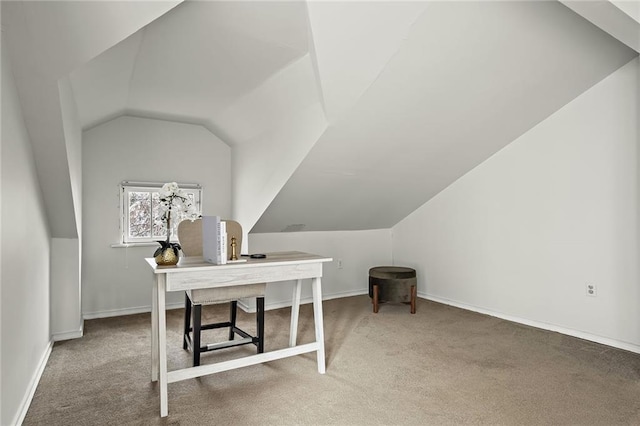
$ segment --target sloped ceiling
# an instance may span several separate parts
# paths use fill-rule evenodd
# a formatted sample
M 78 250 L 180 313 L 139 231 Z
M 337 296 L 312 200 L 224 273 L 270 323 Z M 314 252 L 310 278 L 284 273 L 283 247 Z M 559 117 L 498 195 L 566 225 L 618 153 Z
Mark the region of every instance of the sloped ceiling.
M 387 9 L 394 6 L 383 3 L 346 3 L 319 2 L 309 5 L 311 27 L 323 29 L 313 32 L 323 93 L 330 93 L 352 81 L 357 82 L 354 90 L 362 93 L 357 98 L 346 95 L 347 101 L 337 107 L 339 113 L 255 225 L 252 232 L 275 232 L 291 228 L 311 231 L 333 229 L 370 229 L 391 227 L 454 181 L 613 71 L 635 57 L 636 53 L 557 2 L 433 2 L 404 5 L 403 13 L 390 14 Z M 385 48 L 369 56 L 369 68 L 341 60 L 353 51 L 364 52 L 375 50 L 366 42 L 375 37 L 376 28 L 370 28 L 371 37 L 347 38 L 348 25 L 339 21 L 346 18 L 354 28 L 370 17 L 391 16 L 398 25 Z M 337 36 L 326 28 L 346 29 Z M 342 81 L 333 74 L 346 75 L 355 74 Z M 362 81 L 371 83 L 363 92 Z M 338 16 L 339 25 L 334 25 L 333 18 Z
M 640 53 L 640 31 L 639 27 L 640 19 L 640 0 L 592 0 L 588 1 L 576 0 L 560 0 L 563 4 L 634 50 Z
M 278 232 L 284 230 L 339 230 L 389 228 L 466 172 L 638 54 L 558 2 L 327 2 L 321 1 L 187 2 L 163 6 L 148 12 L 144 25 L 130 26 L 105 49 L 104 39 L 85 35 L 85 25 L 73 25 L 75 40 L 87 39 L 92 49 L 70 49 L 84 54 L 69 55 L 69 34 L 61 41 L 47 43 L 48 57 L 60 58 L 50 79 L 68 71 L 82 128 L 87 129 L 122 114 L 202 124 L 233 148 L 234 216 L 253 232 Z M 74 18 L 76 2 L 49 2 L 64 4 L 57 13 Z M 97 4 L 96 13 L 104 12 L 102 2 L 88 2 L 79 11 Z M 94 27 L 105 32 L 110 14 Z M 29 5 L 44 17 L 45 6 Z M 29 69 L 18 51 L 18 67 Z M 30 58 L 39 58 L 42 49 L 32 51 Z M 17 41 L 27 36 L 15 30 Z
M 126 38 L 176 5 L 180 1 L 145 2 L 110 1 L 106 2 L 27 1 L 0 1 L 2 30 L 2 50 L 7 48 L 23 111 L 24 120 L 32 143 L 37 171 L 47 214 L 51 236 L 55 238 L 78 238 L 81 234 L 79 217 L 75 214 L 81 209 L 73 207 L 81 203 L 72 192 L 69 158 L 63 125 L 59 84 L 70 72 Z
M 104 121 L 113 113 L 137 115 L 203 124 L 215 133 L 222 133 L 226 142 L 232 145 L 240 140 L 237 135 L 227 135 L 227 124 L 233 129 L 234 105 L 257 90 L 271 77 L 305 54 L 308 49 L 305 3 L 299 2 L 271 3 L 267 2 L 185 2 L 91 62 L 70 74 L 83 126 L 87 128 Z

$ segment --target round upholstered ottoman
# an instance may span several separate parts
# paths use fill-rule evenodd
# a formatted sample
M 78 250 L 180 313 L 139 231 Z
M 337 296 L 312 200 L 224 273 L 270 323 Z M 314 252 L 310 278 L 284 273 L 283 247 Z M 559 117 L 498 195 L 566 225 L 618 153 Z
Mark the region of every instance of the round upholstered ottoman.
M 394 266 L 380 266 L 369 269 L 369 295 L 372 299 L 374 313 L 378 313 L 378 305 L 380 302 L 393 301 L 397 302 L 410 303 L 412 315 L 416 312 L 416 299 L 417 287 L 416 272 L 413 268 Z

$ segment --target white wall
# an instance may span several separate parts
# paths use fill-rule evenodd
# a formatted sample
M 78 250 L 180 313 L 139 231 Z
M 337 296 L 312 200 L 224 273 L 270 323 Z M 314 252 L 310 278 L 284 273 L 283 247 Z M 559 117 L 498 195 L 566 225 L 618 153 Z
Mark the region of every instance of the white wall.
M 638 59 L 635 59 L 597 84 L 447 188 L 393 228 L 393 260 L 414 267 L 418 270 L 419 294 L 424 297 L 640 352 L 640 319 L 638 277 Z M 586 297 L 586 283 L 597 285 L 597 297 Z
M 50 292 L 51 332 L 54 341 L 58 341 L 81 337 L 83 333 L 83 325 L 81 305 L 81 280 L 80 255 L 81 249 L 79 240 L 74 238 L 51 238 Z
M 3 45 L 2 54 L 2 71 L 1 190 L 2 204 L 0 224 L 2 253 L 0 289 L 1 337 L 0 375 L 1 379 L 1 412 L 0 425 L 18 424 L 24 416 L 51 349 L 49 309 L 49 266 L 50 246 L 49 231 L 41 191 L 36 174 L 31 143 L 25 127 L 12 72 Z
M 201 183 L 203 190 L 203 214 L 229 217 L 231 209 L 231 189 L 230 148 L 202 126 L 124 116 L 110 121 L 85 132 L 83 138 L 83 228 L 82 309 L 85 318 L 150 311 L 152 273 L 144 258 L 152 256 L 157 246 L 112 248 L 111 244 L 119 242 L 119 185 L 123 180 L 136 181 Z M 183 294 L 169 294 L 167 304 L 183 303 Z
M 276 233 L 249 234 L 251 253 L 261 253 L 283 251 L 300 251 L 313 253 L 333 258 L 333 262 L 324 264 L 322 282 L 323 300 L 368 293 L 368 271 L 370 267 L 391 264 L 391 229 L 352 231 Z M 266 308 L 271 309 L 291 305 L 293 282 L 268 285 L 265 300 Z M 310 280 L 306 280 L 302 293 L 303 303 L 311 303 Z M 338 260 L 342 260 L 342 268 L 338 268 Z
M 60 99 L 60 106 L 66 149 L 73 207 L 78 238 L 53 238 L 51 256 L 52 269 L 51 274 L 51 330 L 54 340 L 82 337 L 81 292 L 81 253 L 82 231 L 82 132 L 72 88 L 68 77 L 63 77 L 58 84 Z

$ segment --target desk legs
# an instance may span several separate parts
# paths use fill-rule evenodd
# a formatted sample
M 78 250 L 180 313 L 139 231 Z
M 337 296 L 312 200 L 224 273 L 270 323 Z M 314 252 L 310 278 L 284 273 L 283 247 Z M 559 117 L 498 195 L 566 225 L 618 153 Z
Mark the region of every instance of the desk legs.
M 156 276 L 156 281 L 153 286 L 152 293 L 151 326 L 151 358 L 152 362 L 151 375 L 151 381 L 154 382 L 158 381 L 158 367 L 159 363 L 158 352 L 158 302 L 157 297 L 158 291 L 157 284 L 158 276 Z
M 166 336 L 166 274 L 157 274 L 152 294 L 152 381 L 159 381 L 160 405 L 160 417 L 168 417 L 168 382 Z M 312 279 L 312 286 L 315 330 L 317 349 L 318 372 L 323 375 L 326 371 L 322 303 L 321 279 L 317 277 Z M 289 347 L 296 346 L 302 280 L 297 280 L 293 293 Z M 312 351 L 314 343 L 293 348 L 264 354 L 254 355 L 253 358 L 260 358 L 259 362 L 265 362 L 270 360 Z M 233 361 L 228 363 L 235 363 L 232 368 L 256 363 L 244 363 Z M 178 378 L 174 377 L 171 381 L 184 380 L 187 376 Z M 189 377 L 198 377 L 204 374 L 200 373 Z M 278 353 L 286 351 L 286 355 Z M 225 371 L 230 368 L 226 368 L 219 371 Z M 213 370 L 206 374 L 217 372 Z M 196 367 L 200 370 L 204 367 Z M 269 356 L 274 354 L 279 356 Z M 171 372 L 176 376 L 175 372 Z
M 301 292 L 302 280 L 297 280 L 296 284 L 294 285 L 292 302 L 291 313 L 290 336 L 289 342 L 289 346 L 292 347 L 296 346 L 297 338 L 297 330 L 299 315 L 299 308 L 300 304 Z
M 321 281 L 320 277 L 312 278 L 313 305 L 314 307 L 314 317 L 316 340 L 318 345 L 317 354 L 318 371 L 320 374 L 324 374 L 326 369 L 325 360 L 324 335 L 323 324 L 322 299 Z
M 166 282 L 166 278 L 165 274 L 157 274 L 157 307 L 158 349 L 157 353 L 159 358 L 159 382 L 160 404 L 160 416 L 165 418 L 168 414 L 167 367 L 166 338 L 166 308 L 165 304 Z

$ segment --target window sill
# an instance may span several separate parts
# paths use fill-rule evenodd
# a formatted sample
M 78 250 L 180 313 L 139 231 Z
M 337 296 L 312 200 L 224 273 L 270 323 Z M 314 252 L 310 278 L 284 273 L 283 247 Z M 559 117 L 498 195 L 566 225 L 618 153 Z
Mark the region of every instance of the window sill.
M 141 247 L 157 247 L 160 245 L 156 242 L 145 242 L 143 243 L 115 243 L 110 245 L 111 248 L 122 248 Z

